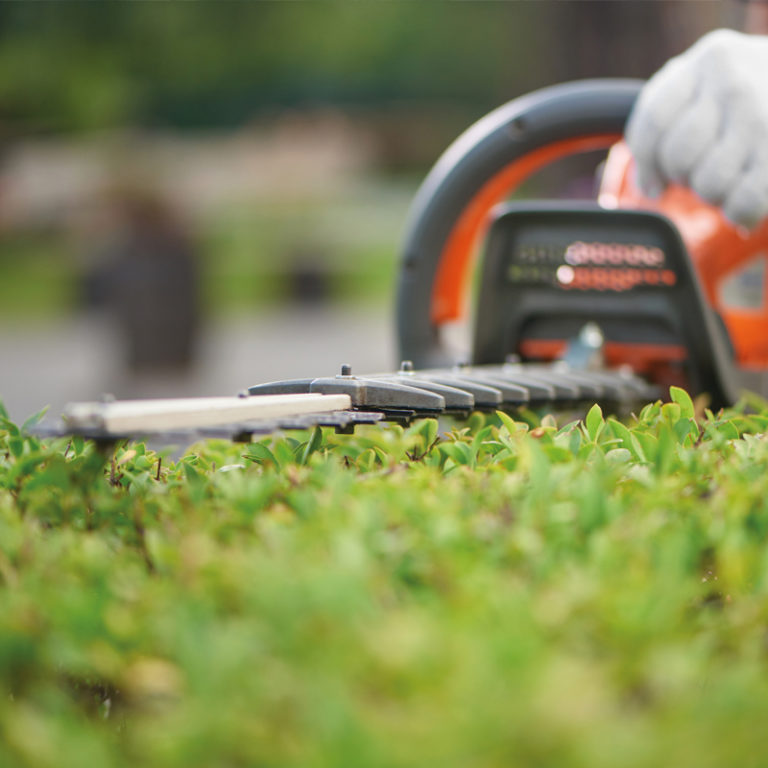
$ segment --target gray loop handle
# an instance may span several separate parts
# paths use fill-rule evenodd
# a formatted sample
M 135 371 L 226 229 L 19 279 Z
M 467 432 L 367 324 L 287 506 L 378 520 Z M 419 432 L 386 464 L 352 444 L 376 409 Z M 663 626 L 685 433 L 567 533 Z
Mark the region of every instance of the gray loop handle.
M 448 352 L 441 345 L 438 326 L 433 323 L 431 316 L 431 301 L 440 259 L 455 223 L 486 183 L 501 170 L 534 151 L 564 140 L 604 133 L 621 133 L 643 81 L 622 79 L 603 79 L 579 81 L 546 88 L 511 101 L 485 116 L 463 133 L 441 156 L 420 187 L 412 205 L 402 257 L 397 295 L 397 330 L 400 358 L 412 360 L 417 367 L 450 364 Z

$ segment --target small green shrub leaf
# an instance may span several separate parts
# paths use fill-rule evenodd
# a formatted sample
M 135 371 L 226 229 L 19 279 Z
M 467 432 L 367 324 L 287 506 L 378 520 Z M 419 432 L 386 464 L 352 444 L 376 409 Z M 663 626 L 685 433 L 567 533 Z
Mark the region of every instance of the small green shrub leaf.
M 299 463 L 302 465 L 306 465 L 311 455 L 318 450 L 322 446 L 323 440 L 322 429 L 319 427 L 315 427 L 309 439 L 304 446 Z
M 695 410 L 693 401 L 687 392 L 683 389 L 675 386 L 670 386 L 670 396 L 672 401 L 680 406 L 680 412 L 683 417 L 693 419 L 695 416 Z
M 677 403 L 674 402 L 670 403 L 666 403 L 661 406 L 661 415 L 670 425 L 675 425 L 682 415 L 682 411 L 681 406 Z
M 457 465 L 474 465 L 475 453 L 470 445 L 464 442 L 456 441 L 457 442 L 444 443 L 439 446 L 440 450 L 448 457 L 454 461 Z
M 523 429 L 527 429 L 527 425 L 516 422 L 511 416 L 501 411 L 496 411 L 496 414 L 500 420 L 503 426 L 507 431 L 510 436 Z
M 258 463 L 270 463 L 276 468 L 280 468 L 277 460 L 270 449 L 264 443 L 256 442 L 249 445 L 244 456 L 247 460 Z
M 596 403 L 589 410 L 585 419 L 585 424 L 589 437 L 594 443 L 598 438 L 603 429 L 604 425 L 603 415 L 600 406 Z
M 23 423 L 21 428 L 21 432 L 26 435 L 35 426 L 43 419 L 49 408 L 46 406 L 41 410 L 27 418 Z

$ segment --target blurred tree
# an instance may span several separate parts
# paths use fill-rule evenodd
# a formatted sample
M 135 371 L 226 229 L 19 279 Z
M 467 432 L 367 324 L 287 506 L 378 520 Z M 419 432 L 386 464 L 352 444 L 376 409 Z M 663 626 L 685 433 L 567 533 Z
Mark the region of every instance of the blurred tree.
M 0 4 L 0 108 L 6 121 L 22 121 L 26 130 L 48 131 L 102 128 L 129 122 L 146 125 L 169 124 L 180 127 L 232 124 L 270 106 L 300 103 L 368 103 L 395 98 L 463 100 L 483 109 L 506 97 L 525 81 L 535 50 L 540 12 L 535 4 L 305 3 L 213 4 L 72 4 L 60 5 Z
M 543 3 L 540 10 L 549 32 L 545 67 L 554 81 L 592 77 L 628 77 L 647 78 L 672 56 L 688 47 L 704 32 L 722 23 L 728 4 L 715 2 L 697 2 L 673 0 L 664 2 L 597 0 L 582 2 Z
M 519 93 L 549 82 L 587 75 L 628 74 L 646 76 L 670 54 L 681 29 L 669 21 L 684 19 L 694 35 L 716 22 L 721 3 L 674 0 L 656 4 L 646 0 L 562 2 L 454 3 L 394 1 L 386 3 L 308 2 L 113 4 L 0 4 L 0 114 L 7 124 L 20 123 L 25 132 L 99 129 L 128 123 L 143 126 L 206 127 L 237 124 L 270 107 L 300 104 L 374 104 L 394 100 L 457 102 L 477 114 Z
M 546 84 L 586 76 L 649 76 L 666 58 L 718 23 L 729 3 L 706 0 L 622 0 L 445 3 L 392 0 L 388 2 L 210 3 L 0 3 L 0 140 L 22 135 L 110 129 L 116 127 L 202 129 L 238 126 L 265 112 L 291 107 L 340 106 L 346 110 L 363 109 L 430 112 L 425 134 L 435 134 L 434 146 L 441 146 L 476 117 L 510 98 Z M 390 144 L 396 147 L 420 127 L 397 120 Z

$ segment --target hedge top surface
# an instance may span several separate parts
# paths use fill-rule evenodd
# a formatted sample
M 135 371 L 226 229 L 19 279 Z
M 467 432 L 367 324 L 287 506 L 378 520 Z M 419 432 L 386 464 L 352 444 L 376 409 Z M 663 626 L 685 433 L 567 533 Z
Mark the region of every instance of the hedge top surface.
M 79 440 L 40 441 L 2 416 L 0 432 L 0 766 L 10 766 L 518 766 L 759 765 L 766 751 L 768 699 L 768 471 L 768 411 L 699 412 L 684 392 L 674 390 L 671 404 L 653 403 L 625 425 L 592 409 L 584 421 L 558 425 L 553 418 L 474 417 L 445 435 L 429 420 L 402 428 L 371 428 L 346 437 L 323 432 L 269 438 L 246 446 L 213 442 L 193 447 L 176 463 L 136 443 L 105 453 Z

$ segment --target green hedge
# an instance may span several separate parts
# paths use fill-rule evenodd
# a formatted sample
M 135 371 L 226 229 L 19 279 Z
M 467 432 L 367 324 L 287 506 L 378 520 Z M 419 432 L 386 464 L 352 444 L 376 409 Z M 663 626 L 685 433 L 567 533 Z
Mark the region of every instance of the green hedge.
M 353 437 L 324 432 L 266 439 L 248 446 L 218 442 L 194 446 L 176 463 L 135 443 L 105 453 L 79 440 L 39 440 L 3 419 L 0 428 L 0 766 L 19 766 L 433 766 L 743 766 L 763 764 L 768 744 L 768 471 L 767 415 L 697 413 L 685 393 L 675 390 L 672 403 L 650 405 L 625 426 L 592 408 L 584 424 L 475 416 L 441 437 L 434 421 L 361 430 Z

